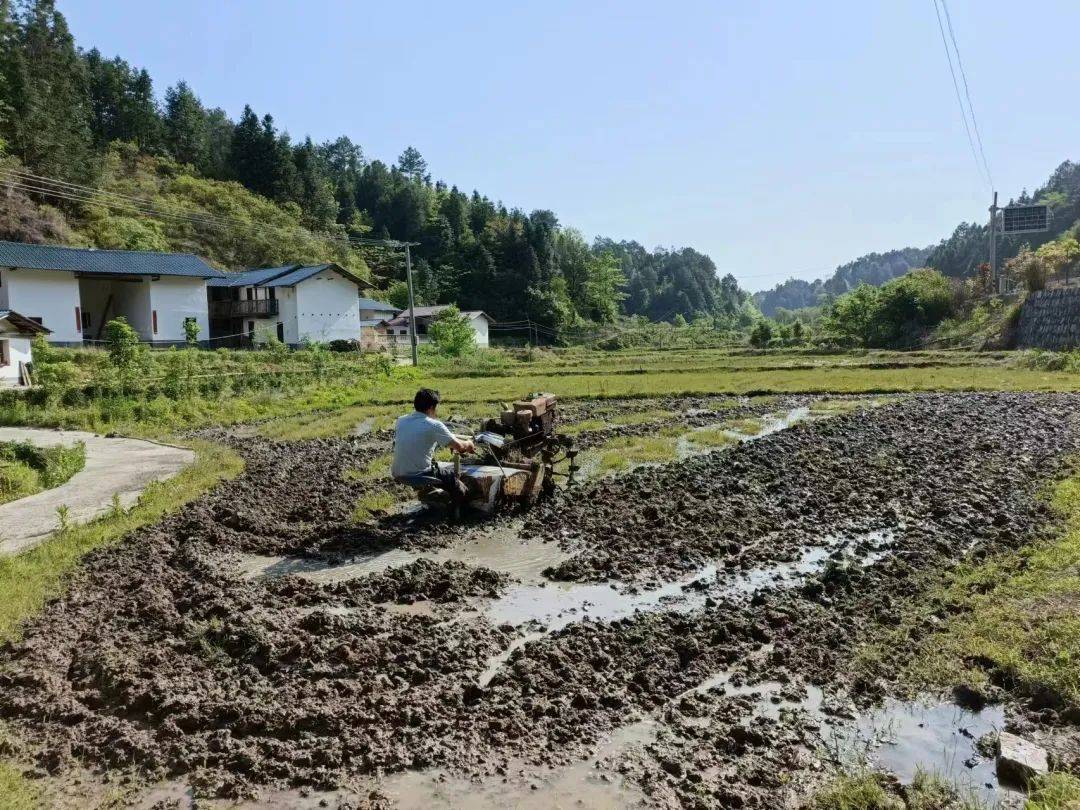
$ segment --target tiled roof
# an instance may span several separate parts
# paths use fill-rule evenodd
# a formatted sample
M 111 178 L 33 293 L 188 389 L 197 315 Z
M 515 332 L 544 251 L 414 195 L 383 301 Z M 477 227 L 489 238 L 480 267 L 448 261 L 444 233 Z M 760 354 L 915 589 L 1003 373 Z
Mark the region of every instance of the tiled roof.
M 306 266 L 299 264 L 292 264 L 278 267 L 250 269 L 242 272 L 225 274 L 223 278 L 208 282 L 208 286 L 221 287 L 259 286 L 272 287 L 292 286 L 330 268 L 362 287 L 371 287 L 369 283 L 333 263 Z
M 450 305 L 435 305 L 433 306 L 422 306 L 414 307 L 414 315 L 418 321 L 425 320 L 433 318 L 448 307 Z M 398 326 L 407 325 L 409 320 L 409 312 L 407 308 L 399 311 L 393 319 L 387 322 L 389 326 Z M 475 311 L 463 311 L 460 313 L 470 319 L 474 318 L 478 316 L 483 316 L 493 323 L 494 321 L 487 314 L 482 311 L 477 310 Z
M 6 321 L 23 333 L 34 333 L 51 334 L 51 330 L 36 322 L 16 312 L 9 310 L 0 310 L 0 322 Z
M 221 277 L 223 273 L 211 267 L 196 255 L 141 251 L 103 250 L 0 241 L 0 266 L 41 270 L 58 270 L 88 273 L 136 275 L 161 275 L 209 278 Z
M 398 308 L 390 304 L 373 299 L 361 297 L 359 300 L 359 307 L 363 310 L 372 310 L 395 313 L 399 312 Z

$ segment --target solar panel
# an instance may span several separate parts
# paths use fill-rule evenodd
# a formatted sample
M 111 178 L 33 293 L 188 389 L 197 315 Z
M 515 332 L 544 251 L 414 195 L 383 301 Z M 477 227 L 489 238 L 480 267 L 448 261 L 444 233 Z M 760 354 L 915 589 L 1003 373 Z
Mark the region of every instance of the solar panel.
M 1029 205 L 1025 206 L 1009 206 L 1002 209 L 1002 232 L 1006 234 L 1014 234 L 1044 232 L 1049 229 L 1049 214 L 1047 205 Z

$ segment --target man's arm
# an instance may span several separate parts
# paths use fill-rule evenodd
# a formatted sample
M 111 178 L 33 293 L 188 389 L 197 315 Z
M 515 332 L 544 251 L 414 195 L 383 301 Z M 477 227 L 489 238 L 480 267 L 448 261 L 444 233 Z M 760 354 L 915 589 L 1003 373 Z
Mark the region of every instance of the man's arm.
M 475 452 L 475 443 L 470 439 L 464 439 L 454 436 L 448 446 L 455 452 L 461 454 Z

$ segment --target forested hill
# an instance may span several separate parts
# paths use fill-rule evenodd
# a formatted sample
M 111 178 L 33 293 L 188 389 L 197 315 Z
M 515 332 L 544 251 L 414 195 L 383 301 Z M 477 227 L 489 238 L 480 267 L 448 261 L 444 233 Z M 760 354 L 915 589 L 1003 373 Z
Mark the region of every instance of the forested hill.
M 621 314 L 666 318 L 707 316 L 727 320 L 746 313 L 746 296 L 730 276 L 721 282 L 710 259 L 691 249 L 648 251 L 635 243 L 600 240 L 591 245 L 549 211 L 526 212 L 434 180 L 419 151 L 407 147 L 392 165 L 366 155 L 359 144 L 345 136 L 323 143 L 295 141 L 278 129 L 272 116 L 245 108 L 238 121 L 204 103 L 183 81 L 167 89 L 159 100 L 150 74 L 124 60 L 78 49 L 54 0 L 29 0 L 13 10 L 10 0 L 0 0 L 0 238 L 88 245 L 109 248 L 192 251 L 228 269 L 290 261 L 336 260 L 391 286 L 404 273 L 400 257 L 349 242 L 357 237 L 413 241 L 419 296 L 423 303 L 459 302 L 464 307 L 484 309 L 498 319 L 530 318 L 556 327 L 582 320 L 609 322 Z
M 948 276 L 956 278 L 973 275 L 980 264 L 988 260 L 988 224 L 963 222 L 950 235 L 931 248 L 907 248 L 881 254 L 871 253 L 839 268 L 829 280 L 806 281 L 791 279 L 770 290 L 754 294 L 754 303 L 767 316 L 774 316 L 778 308 L 793 309 L 816 306 L 834 296 L 842 294 L 863 282 L 877 286 L 916 267 L 929 266 Z M 1066 160 L 1056 168 L 1048 180 L 1031 195 L 1026 190 L 1007 204 L 1048 204 L 1051 216 L 1050 230 L 1045 233 L 998 238 L 998 259 L 1000 263 L 1016 256 L 1025 243 L 1035 249 L 1067 232 L 1080 230 L 1080 164 Z
M 871 253 L 838 267 L 830 278 L 807 281 L 799 279 L 790 279 L 769 290 L 754 294 L 754 302 L 764 315 L 773 318 L 780 307 L 789 310 L 817 306 L 832 298 L 843 294 L 863 283 L 878 286 L 915 268 L 924 266 L 933 248 L 929 248 L 907 248 L 880 253 Z
M 1050 230 L 1045 233 L 1026 234 L 1010 237 L 998 236 L 998 261 L 1002 262 L 1017 255 L 1023 244 L 1029 244 L 1033 249 L 1080 225 L 1080 164 L 1067 160 L 1058 166 L 1045 183 L 1031 195 L 1025 190 L 1008 204 L 1048 204 L 1050 212 Z M 957 277 L 971 275 L 979 264 L 986 261 L 989 236 L 987 222 L 979 223 L 962 223 L 930 253 L 927 264 L 948 276 Z

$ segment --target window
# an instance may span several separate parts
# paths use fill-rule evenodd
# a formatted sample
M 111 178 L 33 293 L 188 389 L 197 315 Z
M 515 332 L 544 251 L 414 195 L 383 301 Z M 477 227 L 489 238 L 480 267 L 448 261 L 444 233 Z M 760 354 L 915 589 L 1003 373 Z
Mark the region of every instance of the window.
M 75 311 L 76 331 L 81 333 L 83 326 L 83 320 L 81 311 L 80 307 L 76 306 Z
M 152 310 L 152 332 L 156 335 L 158 331 L 158 318 L 156 310 Z
M 84 331 L 92 328 L 92 317 L 89 312 L 83 311 L 81 316 L 82 320 L 82 326 Z
M 254 288 L 248 287 L 246 291 L 246 300 L 250 301 L 254 300 Z
M 272 287 L 267 289 L 268 300 L 275 300 L 276 296 L 275 288 Z
M 277 331 L 277 338 L 279 342 L 284 342 L 284 326 L 283 322 L 278 322 L 276 327 Z
M 9 342 L 8 340 L 0 340 L 0 368 L 9 365 L 10 361 Z

